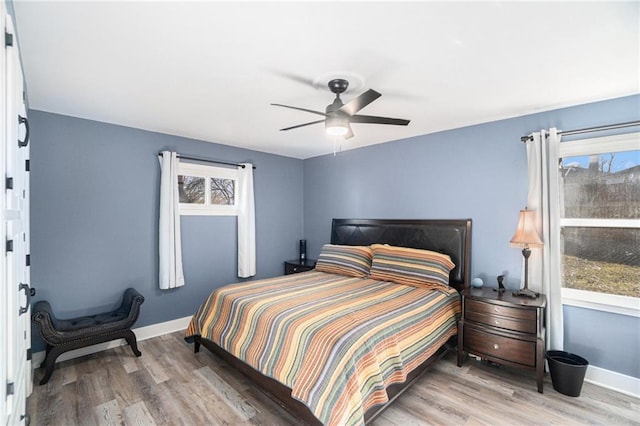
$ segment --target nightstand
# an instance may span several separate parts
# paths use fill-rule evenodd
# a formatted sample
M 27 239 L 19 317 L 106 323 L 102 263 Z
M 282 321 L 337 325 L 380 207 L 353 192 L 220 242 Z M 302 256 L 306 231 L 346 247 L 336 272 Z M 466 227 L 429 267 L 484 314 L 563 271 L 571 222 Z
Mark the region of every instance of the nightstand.
M 485 359 L 503 365 L 536 371 L 537 391 L 543 393 L 543 386 L 545 347 L 545 317 L 546 297 L 542 294 L 536 299 L 513 296 L 511 291 L 500 293 L 490 288 L 470 289 L 462 291 L 462 318 L 459 323 L 457 365 L 462 366 L 465 351 Z
M 297 259 L 285 261 L 284 265 L 285 275 L 309 271 L 315 268 L 316 260 L 314 259 L 310 259 L 300 260 Z

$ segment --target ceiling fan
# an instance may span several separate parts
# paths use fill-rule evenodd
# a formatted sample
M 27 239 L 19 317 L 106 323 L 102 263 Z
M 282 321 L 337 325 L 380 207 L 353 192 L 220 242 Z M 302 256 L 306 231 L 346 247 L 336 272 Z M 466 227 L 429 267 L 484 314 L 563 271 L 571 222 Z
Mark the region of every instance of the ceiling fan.
M 381 96 L 380 92 L 370 89 L 368 90 L 346 104 L 341 101 L 340 94 L 347 90 L 349 83 L 346 79 L 332 79 L 328 84 L 330 91 L 336 95 L 335 101 L 327 106 L 325 112 L 318 111 L 286 105 L 273 103 L 271 105 L 283 107 L 307 112 L 323 116 L 323 119 L 280 129 L 281 131 L 285 131 L 318 123 L 325 122 L 326 132 L 331 135 L 343 136 L 346 140 L 354 136 L 353 132 L 351 128 L 351 123 L 385 124 L 388 125 L 400 125 L 405 126 L 409 124 L 410 120 L 356 114 L 361 110 Z

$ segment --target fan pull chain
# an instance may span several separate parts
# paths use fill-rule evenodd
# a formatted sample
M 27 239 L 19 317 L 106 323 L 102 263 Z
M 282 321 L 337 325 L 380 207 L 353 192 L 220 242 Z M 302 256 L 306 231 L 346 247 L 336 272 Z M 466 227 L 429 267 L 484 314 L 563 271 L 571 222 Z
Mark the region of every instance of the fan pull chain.
M 342 138 L 341 136 L 332 136 L 333 146 L 333 155 L 336 156 L 337 152 L 341 152 L 341 148 L 342 148 L 341 144 L 342 143 L 338 144 Z

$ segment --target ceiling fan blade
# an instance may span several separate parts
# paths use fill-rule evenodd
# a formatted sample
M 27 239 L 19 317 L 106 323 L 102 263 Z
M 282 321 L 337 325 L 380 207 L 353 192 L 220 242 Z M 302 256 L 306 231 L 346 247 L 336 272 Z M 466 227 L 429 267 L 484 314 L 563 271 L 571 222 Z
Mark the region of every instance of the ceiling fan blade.
M 348 124 L 348 132 L 344 137 L 345 140 L 354 137 L 354 133 L 353 132 L 350 124 Z
M 410 122 L 410 120 L 394 118 L 374 116 L 360 115 L 354 115 L 349 119 L 351 123 L 362 123 L 377 124 L 398 125 L 407 126 Z
M 291 72 L 276 69 L 272 69 L 271 72 L 278 76 L 295 82 L 300 83 L 313 88 L 314 86 L 314 80 L 305 76 Z
M 319 120 L 302 124 L 297 125 L 285 128 L 280 129 L 280 131 L 285 131 L 293 129 L 310 125 L 324 122 L 326 120 L 322 119 L 324 120 Z
M 326 118 L 326 114 L 323 112 L 313 110 L 297 107 L 286 105 L 273 103 L 270 105 L 277 106 L 303 111 L 315 114 L 325 116 Z
M 374 101 L 382 95 L 373 89 L 370 89 L 365 92 L 352 100 L 340 108 L 339 111 L 346 113 L 349 115 L 353 115 Z

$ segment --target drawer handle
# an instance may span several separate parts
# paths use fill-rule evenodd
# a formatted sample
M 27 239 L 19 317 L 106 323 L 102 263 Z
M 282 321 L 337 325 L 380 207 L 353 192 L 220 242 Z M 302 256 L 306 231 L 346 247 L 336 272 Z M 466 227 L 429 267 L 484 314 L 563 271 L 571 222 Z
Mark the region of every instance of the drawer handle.
M 501 324 L 499 320 L 495 320 L 495 325 L 500 325 Z
M 499 307 L 494 307 L 494 311 L 496 312 L 500 312 L 500 311 Z
M 294 272 L 297 272 L 298 270 L 297 266 L 296 268 L 295 266 L 293 269 Z
M 497 350 L 499 349 L 499 345 L 496 343 L 494 343 L 493 346 L 494 349 Z

